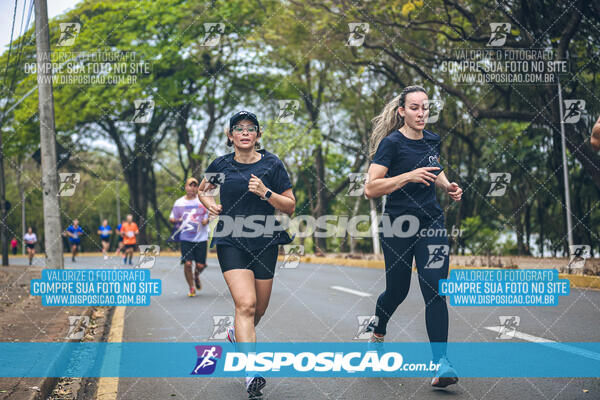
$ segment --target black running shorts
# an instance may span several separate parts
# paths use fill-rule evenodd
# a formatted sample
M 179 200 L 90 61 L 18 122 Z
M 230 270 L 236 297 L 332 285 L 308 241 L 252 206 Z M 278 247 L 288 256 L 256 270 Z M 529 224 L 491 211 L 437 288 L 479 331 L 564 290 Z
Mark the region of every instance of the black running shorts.
M 273 279 L 276 265 L 279 245 L 274 245 L 254 250 L 247 250 L 228 245 L 217 245 L 217 254 L 222 273 L 234 269 L 248 269 L 254 272 L 255 279 Z
M 202 264 L 206 264 L 207 248 L 207 241 L 197 242 L 181 241 L 181 262 L 183 263 L 187 261 L 190 261 Z

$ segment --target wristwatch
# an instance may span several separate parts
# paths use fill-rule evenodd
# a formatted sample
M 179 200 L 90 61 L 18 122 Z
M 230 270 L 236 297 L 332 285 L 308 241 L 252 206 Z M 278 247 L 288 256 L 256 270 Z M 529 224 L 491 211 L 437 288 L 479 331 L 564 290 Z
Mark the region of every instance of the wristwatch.
M 267 190 L 264 196 L 263 200 L 267 200 L 271 197 L 272 193 L 272 191 L 268 189 Z

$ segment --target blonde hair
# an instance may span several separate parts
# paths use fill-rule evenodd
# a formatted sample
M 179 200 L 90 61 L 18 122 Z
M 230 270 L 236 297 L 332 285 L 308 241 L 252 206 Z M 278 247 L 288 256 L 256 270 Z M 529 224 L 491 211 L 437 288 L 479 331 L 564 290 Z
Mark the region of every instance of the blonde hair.
M 421 86 L 413 85 L 403 89 L 401 93 L 385 105 L 381 113 L 371 120 L 373 127 L 370 135 L 369 158 L 372 159 L 376 152 L 380 142 L 392 132 L 398 129 L 404 125 L 404 120 L 398 112 L 398 108 L 405 106 L 406 95 L 413 92 L 421 92 L 426 93 L 425 89 Z

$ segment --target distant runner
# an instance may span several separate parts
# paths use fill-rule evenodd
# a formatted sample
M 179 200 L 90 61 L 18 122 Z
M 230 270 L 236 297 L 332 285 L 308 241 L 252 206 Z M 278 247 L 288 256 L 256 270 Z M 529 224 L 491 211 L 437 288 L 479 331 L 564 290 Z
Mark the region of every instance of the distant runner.
M 32 265 L 32 260 L 35 254 L 35 245 L 37 242 L 37 237 L 35 233 L 33 233 L 33 231 L 32 227 L 29 227 L 27 232 L 24 236 L 23 238 L 25 242 L 27 250 L 27 252 L 29 260 L 29 265 Z
M 108 254 L 110 243 L 110 236 L 112 233 L 112 228 L 108 224 L 108 220 L 104 219 L 99 227 L 98 232 L 100 236 L 102 246 L 102 250 L 104 258 L 104 260 L 108 260 Z
M 206 266 L 207 245 L 208 235 L 208 211 L 200 202 L 197 195 L 199 182 L 196 178 L 190 177 L 186 182 L 185 187 L 186 195 L 176 200 L 169 217 L 170 222 L 174 224 L 174 232 L 170 240 L 180 241 L 181 247 L 181 262 L 184 263 L 184 275 L 189 287 L 189 291 L 188 296 L 192 297 L 195 296 L 196 290 L 201 290 L 201 282 L 199 276 Z M 195 262 L 195 269 L 192 274 L 192 262 Z
M 128 214 L 127 217 L 126 222 L 122 224 L 120 231 L 123 237 L 123 241 L 125 248 L 125 255 L 123 261 L 125 265 L 129 258 L 129 265 L 132 265 L 132 256 L 137 244 L 137 239 L 136 237 L 139 233 L 138 225 L 134 222 L 131 214 Z
M 77 254 L 80 243 L 80 237 L 84 232 L 82 228 L 79 225 L 78 219 L 74 219 L 72 223 L 63 234 L 68 237 L 71 248 L 72 254 L 72 262 L 76 262 L 75 258 Z

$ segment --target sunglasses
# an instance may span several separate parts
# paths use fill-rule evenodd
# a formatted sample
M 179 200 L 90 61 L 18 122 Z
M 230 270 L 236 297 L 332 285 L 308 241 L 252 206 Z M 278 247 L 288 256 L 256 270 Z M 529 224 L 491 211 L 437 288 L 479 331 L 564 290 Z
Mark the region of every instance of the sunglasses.
M 188 184 L 191 186 L 198 186 L 198 183 L 196 182 L 192 182 Z

